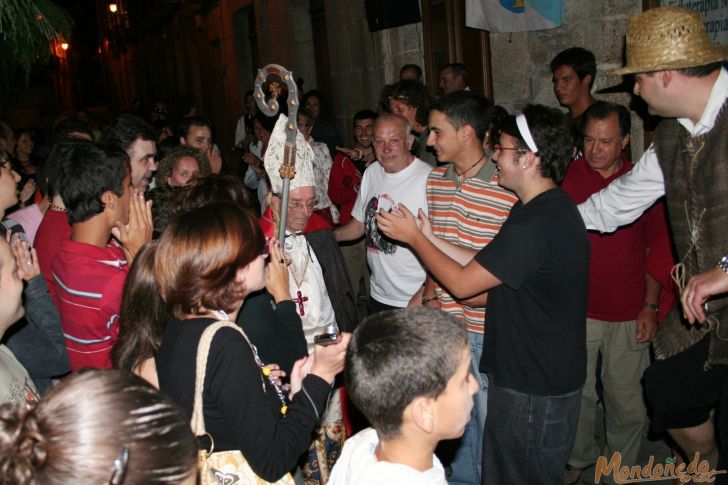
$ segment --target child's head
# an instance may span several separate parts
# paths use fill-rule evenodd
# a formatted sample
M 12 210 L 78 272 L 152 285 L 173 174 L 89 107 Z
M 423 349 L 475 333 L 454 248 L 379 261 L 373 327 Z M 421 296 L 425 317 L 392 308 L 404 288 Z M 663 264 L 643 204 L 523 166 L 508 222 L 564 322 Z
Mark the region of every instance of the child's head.
M 345 374 L 348 392 L 352 400 L 372 424 L 382 440 L 399 436 L 403 426 L 412 422 L 436 440 L 454 438 L 461 435 L 469 419 L 472 406 L 472 396 L 477 390 L 477 383 L 471 373 L 471 360 L 466 329 L 460 321 L 439 310 L 419 308 L 378 313 L 364 320 L 355 331 L 348 350 Z

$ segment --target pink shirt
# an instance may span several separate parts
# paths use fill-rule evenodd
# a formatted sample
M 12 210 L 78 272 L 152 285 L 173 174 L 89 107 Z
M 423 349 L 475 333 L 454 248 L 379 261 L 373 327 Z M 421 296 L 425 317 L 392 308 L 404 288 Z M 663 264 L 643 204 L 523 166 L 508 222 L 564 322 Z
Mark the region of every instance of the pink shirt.
M 22 226 L 30 244 L 33 244 L 39 225 L 40 225 L 44 215 L 37 204 L 32 204 L 15 211 L 8 215 L 7 218 L 16 221 Z

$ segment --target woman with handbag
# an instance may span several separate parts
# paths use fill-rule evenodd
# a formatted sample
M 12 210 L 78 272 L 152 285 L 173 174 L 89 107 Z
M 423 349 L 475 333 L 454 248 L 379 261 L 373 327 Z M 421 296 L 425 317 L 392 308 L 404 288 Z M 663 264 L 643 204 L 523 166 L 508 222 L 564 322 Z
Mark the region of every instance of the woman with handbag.
M 243 331 L 233 323 L 247 294 L 265 287 L 265 258 L 269 250 L 253 213 L 228 203 L 214 203 L 191 211 L 180 216 L 167 227 L 161 237 L 155 259 L 155 273 L 161 295 L 172 317 L 166 327 L 157 356 L 157 367 L 160 389 L 171 397 L 192 419 L 193 430 L 199 435 L 207 434 L 202 446 L 213 447 L 213 452 L 240 451 L 253 473 L 264 480 L 276 481 L 286 477 L 311 442 L 312 432 L 319 422 L 335 377 L 343 368 L 349 335 L 344 335 L 336 344 L 325 347 L 317 346 L 312 357 L 296 362 L 291 373 L 291 401 L 282 391 Z M 230 468 L 204 470 L 201 483 L 215 483 L 242 472 L 231 463 Z M 281 250 L 275 244 L 270 246 L 270 258 L 282 259 Z

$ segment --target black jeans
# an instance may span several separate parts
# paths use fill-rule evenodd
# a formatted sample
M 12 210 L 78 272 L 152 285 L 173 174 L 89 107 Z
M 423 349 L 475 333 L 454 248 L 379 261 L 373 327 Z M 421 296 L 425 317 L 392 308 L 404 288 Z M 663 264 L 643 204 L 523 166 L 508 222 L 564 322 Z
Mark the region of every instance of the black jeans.
M 491 375 L 491 383 L 488 390 L 488 411 L 486 420 L 482 470 L 483 484 L 492 485 L 510 484 L 529 485 L 537 484 L 556 485 L 562 483 L 564 471 L 574 442 L 581 399 L 581 389 L 563 395 L 547 396 L 529 395 L 495 385 Z
M 402 308 L 393 306 L 380 302 L 369 296 L 369 303 L 370 315 L 385 311 L 398 310 L 404 309 Z

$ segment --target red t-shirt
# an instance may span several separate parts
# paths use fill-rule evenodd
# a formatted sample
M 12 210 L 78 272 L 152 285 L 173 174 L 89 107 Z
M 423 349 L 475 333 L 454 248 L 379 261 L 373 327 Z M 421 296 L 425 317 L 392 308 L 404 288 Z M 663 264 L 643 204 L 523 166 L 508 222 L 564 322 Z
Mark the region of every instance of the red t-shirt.
M 664 284 L 672 266 L 669 262 L 671 257 L 664 254 L 665 249 L 670 247 L 663 203 L 658 202 L 633 223 L 612 233 L 604 234 L 592 231 L 588 233 L 591 251 L 589 274 L 589 292 L 587 312 L 588 317 L 606 321 L 627 321 L 636 319 L 645 302 L 645 274 L 648 270 L 648 259 L 653 262 L 650 273 L 659 283 Z M 584 157 L 572 162 L 561 187 L 577 205 L 607 186 L 618 177 L 632 169 L 633 164 L 624 158 L 622 168 L 609 178 L 604 178 L 590 167 Z M 646 253 L 649 247 L 649 258 Z
M 351 213 L 357 198 L 362 179 L 362 175 L 357 169 L 352 160 L 347 156 L 339 152 L 333 161 L 329 179 L 328 195 L 333 204 L 335 204 L 339 210 L 340 215 L 339 224 L 344 225 L 351 219 Z
M 58 302 L 55 289 L 55 283 L 51 274 L 51 266 L 62 245 L 63 241 L 70 239 L 71 228 L 67 219 L 67 215 L 65 211 L 60 211 L 49 208 L 46 212 L 37 230 L 34 242 L 34 246 L 37 252 L 38 260 L 41 271 L 45 279 L 51 296 L 57 308 Z
M 65 239 L 52 265 L 52 274 L 55 280 L 61 323 L 72 371 L 87 367 L 100 368 L 111 368 L 111 350 L 118 336 L 118 314 L 120 310 L 124 284 L 128 273 L 128 265 L 122 250 L 114 241 L 104 248 Z

